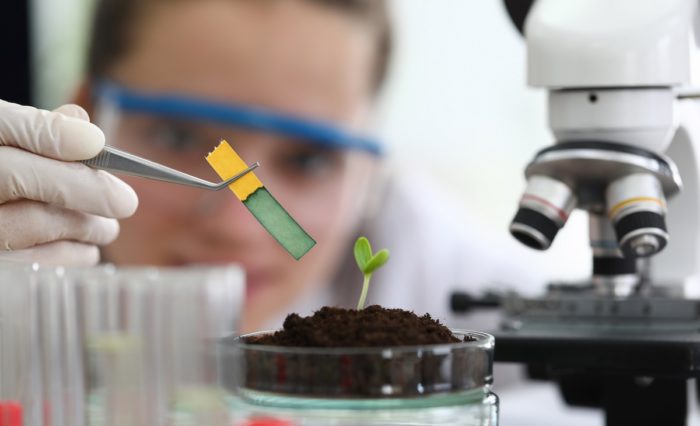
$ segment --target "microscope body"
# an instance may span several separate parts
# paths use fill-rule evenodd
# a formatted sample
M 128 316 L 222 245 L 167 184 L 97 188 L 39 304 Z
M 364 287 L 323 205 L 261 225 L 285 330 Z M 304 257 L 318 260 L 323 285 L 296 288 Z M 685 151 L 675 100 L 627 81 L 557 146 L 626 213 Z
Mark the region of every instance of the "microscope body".
M 530 247 L 546 251 L 574 208 L 588 212 L 594 261 L 593 281 L 599 292 L 620 295 L 632 291 L 633 276 L 647 282 L 638 269 L 638 259 L 649 258 L 663 251 L 669 243 L 694 265 L 700 263 L 700 253 L 693 247 L 678 247 L 691 241 L 683 238 L 673 244 L 670 229 L 685 233 L 692 232 L 694 214 L 669 214 L 668 199 L 683 198 L 678 204 L 695 207 L 698 191 L 681 191 L 684 182 L 693 182 L 690 188 L 697 189 L 696 143 L 700 143 L 700 135 L 691 123 L 681 123 L 683 105 L 677 100 L 677 89 L 690 81 L 690 43 L 697 0 L 671 0 L 660 2 L 625 0 L 610 1 L 602 0 L 538 0 L 526 20 L 525 32 L 528 48 L 528 81 L 531 86 L 546 88 L 549 92 L 549 124 L 556 141 L 554 145 L 539 152 L 526 169 L 528 185 L 509 230 L 516 238 Z M 659 261 L 652 266 L 668 272 L 653 276 L 666 284 L 669 279 L 681 286 L 693 281 L 669 272 Z M 679 259 L 667 257 L 660 259 L 677 263 Z M 679 160 L 683 166 L 683 174 L 677 166 Z M 682 221 L 670 223 L 667 219 Z
M 700 299 L 700 104 L 696 101 L 679 101 L 678 112 L 679 126 L 674 135 L 672 141 L 665 154 L 674 161 L 684 184 L 682 192 L 669 200 L 667 216 L 668 229 L 671 236 L 667 248 L 650 259 L 649 280 L 655 287 L 675 290 L 684 297 L 689 298 Z
M 587 212 L 594 267 L 590 279 L 576 283 L 550 283 L 543 298 L 523 298 L 513 294 L 503 299 L 504 317 L 501 330 L 495 333 L 497 344 L 496 361 L 525 363 L 534 377 L 557 381 L 568 404 L 603 407 L 607 425 L 644 424 L 685 425 L 688 379 L 700 377 L 700 242 L 700 107 L 693 101 L 679 101 L 678 89 L 690 83 L 691 34 L 698 29 L 698 0 L 641 1 L 637 0 L 535 0 L 526 20 L 524 29 L 528 51 L 528 84 L 549 90 L 549 124 L 556 142 L 537 153 L 524 172 L 528 182 L 509 230 L 524 245 L 546 251 L 575 208 Z

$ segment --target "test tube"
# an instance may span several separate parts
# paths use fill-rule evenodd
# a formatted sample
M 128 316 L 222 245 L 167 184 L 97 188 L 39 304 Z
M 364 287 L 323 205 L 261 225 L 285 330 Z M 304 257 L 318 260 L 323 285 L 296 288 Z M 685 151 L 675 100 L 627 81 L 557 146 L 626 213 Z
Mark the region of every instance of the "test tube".
M 0 426 L 21 426 L 24 418 L 23 401 L 27 394 L 27 383 L 24 379 L 29 371 L 26 367 L 28 338 L 27 334 L 26 311 L 19 311 L 18 306 L 26 305 L 28 293 L 27 288 L 19 288 L 13 284 L 17 277 L 18 272 L 14 266 L 0 269 Z

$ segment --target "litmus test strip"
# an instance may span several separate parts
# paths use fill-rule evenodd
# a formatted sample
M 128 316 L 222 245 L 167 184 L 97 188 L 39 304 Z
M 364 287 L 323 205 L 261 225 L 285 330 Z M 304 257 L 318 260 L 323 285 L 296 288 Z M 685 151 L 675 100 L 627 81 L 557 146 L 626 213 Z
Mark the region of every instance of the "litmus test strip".
M 246 207 L 275 240 L 297 260 L 304 256 L 316 243 L 298 224 L 267 190 L 263 184 L 252 171 L 241 178 L 232 183 L 229 187 L 236 196 Z M 206 158 L 207 161 L 222 179 L 227 179 L 245 170 L 248 166 L 224 139 Z

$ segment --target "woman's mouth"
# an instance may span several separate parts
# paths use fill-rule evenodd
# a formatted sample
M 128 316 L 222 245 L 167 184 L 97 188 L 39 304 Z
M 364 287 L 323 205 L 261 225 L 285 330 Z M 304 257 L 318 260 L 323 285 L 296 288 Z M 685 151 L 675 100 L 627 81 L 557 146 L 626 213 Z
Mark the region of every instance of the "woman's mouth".
M 233 264 L 242 267 L 245 273 L 246 289 L 246 301 L 253 299 L 263 289 L 271 284 L 271 276 L 270 267 L 254 266 L 238 260 L 234 260 L 230 258 L 200 257 L 180 257 L 170 263 L 173 266 L 193 266 L 197 265 L 204 266 L 213 266 L 229 264 Z
M 246 301 L 249 301 L 255 298 L 260 292 L 262 290 L 270 284 L 270 280 L 268 276 L 269 275 L 262 271 L 246 271 Z

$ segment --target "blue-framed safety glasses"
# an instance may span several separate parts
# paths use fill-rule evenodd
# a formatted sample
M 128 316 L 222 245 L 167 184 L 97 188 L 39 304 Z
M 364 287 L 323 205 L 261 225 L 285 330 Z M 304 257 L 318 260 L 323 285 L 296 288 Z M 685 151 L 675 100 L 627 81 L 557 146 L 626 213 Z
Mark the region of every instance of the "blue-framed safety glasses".
M 173 121 L 214 125 L 267 132 L 326 148 L 363 151 L 379 157 L 383 152 L 382 145 L 372 138 L 355 135 L 332 124 L 296 117 L 262 108 L 240 104 L 220 102 L 170 93 L 143 92 L 128 88 L 111 81 L 102 81 L 94 86 L 93 95 L 102 113 L 109 111 L 106 118 L 104 113 L 98 125 L 109 128 L 114 122 L 114 116 L 124 117 L 155 116 Z M 215 139 L 208 141 L 213 145 L 226 135 L 209 135 Z

